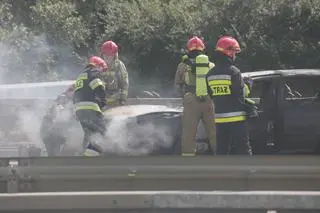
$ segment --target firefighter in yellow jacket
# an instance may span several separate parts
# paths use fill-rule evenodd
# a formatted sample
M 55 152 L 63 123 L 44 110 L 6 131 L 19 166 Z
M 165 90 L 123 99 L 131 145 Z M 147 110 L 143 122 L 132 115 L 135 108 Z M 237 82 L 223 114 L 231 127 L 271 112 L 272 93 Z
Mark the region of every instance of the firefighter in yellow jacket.
M 208 56 L 204 54 L 205 45 L 201 39 L 195 36 L 190 39 L 187 43 L 187 48 L 188 54 L 184 56 L 182 62 L 178 65 L 175 77 L 175 85 L 181 93 L 183 97 L 183 102 L 182 131 L 181 152 L 183 156 L 190 156 L 195 154 L 196 146 L 195 140 L 196 138 L 197 129 L 200 119 L 203 121 L 209 140 L 212 151 L 215 152 L 216 142 L 216 132 L 214 118 L 214 105 L 207 92 L 206 74 L 207 74 L 210 68 L 214 67 L 214 63 L 210 62 Z
M 107 91 L 106 104 L 109 106 L 115 106 L 124 105 L 128 97 L 129 82 L 128 77 L 128 73 L 125 64 L 119 59 L 118 54 L 119 46 L 114 42 L 110 40 L 103 43 L 100 48 L 101 54 L 108 66 L 108 72 L 103 73 L 102 76 L 103 79 L 106 84 L 106 93 Z

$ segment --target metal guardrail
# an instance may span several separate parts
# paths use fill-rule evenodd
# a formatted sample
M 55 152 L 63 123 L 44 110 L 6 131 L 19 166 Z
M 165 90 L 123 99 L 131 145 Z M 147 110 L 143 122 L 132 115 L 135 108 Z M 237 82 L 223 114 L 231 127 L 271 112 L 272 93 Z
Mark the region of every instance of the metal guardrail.
M 213 192 L 199 191 L 139 191 L 133 192 L 123 191 L 121 192 L 68 192 L 46 193 L 1 194 L 0 195 L 0 212 L 25 211 L 34 211 L 38 210 L 45 211 L 57 211 L 62 210 L 65 212 L 78 212 L 82 210 L 86 210 L 86 212 L 95 212 L 99 211 L 108 212 L 133 212 L 209 212 L 227 212 L 237 212 L 234 210 L 242 210 L 241 212 L 278 212 L 280 213 L 293 211 L 298 212 L 315 212 L 320 211 L 320 192 L 292 192 L 284 191 L 278 192 L 266 191 L 244 192 L 235 192 L 217 191 Z
M 99 157 L 85 158 L 81 157 L 37 158 L 15 158 L 1 159 L 0 178 L 0 193 L 8 192 L 12 193 L 23 192 L 48 192 L 71 191 L 103 191 L 168 190 L 202 190 L 206 191 L 217 190 L 245 191 L 250 190 L 277 190 L 320 191 L 320 158 L 316 156 L 205 156 L 190 157 L 169 156 L 152 156 L 147 157 Z
M 127 99 L 126 104 L 130 105 L 131 104 L 163 104 L 167 103 L 172 104 L 182 104 L 182 98 L 128 98 L 128 101 Z M 22 97 L 20 98 L 14 97 L 16 98 L 5 97 L 7 98 L 0 98 L 0 104 L 1 102 L 6 103 L 26 103 L 34 101 L 43 102 L 50 101 L 48 102 L 55 100 L 56 97 L 40 98 L 35 97 L 33 98 L 26 98 Z
M 162 156 L 154 156 L 150 157 L 92 157 L 88 158 L 78 157 L 42 158 L 0 158 L 0 212 L 81 212 L 122 212 L 183 213 L 188 212 L 207 213 L 211 212 L 234 213 L 289 213 L 320 212 L 320 158 L 316 156 L 200 156 L 193 157 Z

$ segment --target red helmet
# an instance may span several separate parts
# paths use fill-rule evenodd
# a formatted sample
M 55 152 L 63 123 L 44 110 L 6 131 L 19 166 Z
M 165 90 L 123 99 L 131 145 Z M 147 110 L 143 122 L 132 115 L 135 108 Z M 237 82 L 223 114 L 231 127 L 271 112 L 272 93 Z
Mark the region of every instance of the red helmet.
M 97 56 L 93 56 L 89 58 L 88 63 L 88 64 L 93 66 L 97 68 L 103 70 L 101 71 L 106 71 L 108 67 L 107 66 L 106 62 L 101 58 Z
M 117 52 L 118 54 L 118 49 L 119 49 L 117 44 L 114 42 L 110 40 L 105 42 L 102 45 L 100 50 L 103 55 L 108 56 L 115 56 Z
M 195 50 L 199 50 L 203 51 L 205 48 L 205 46 L 202 40 L 203 39 L 198 38 L 200 37 L 195 36 L 193 37 L 192 38 L 188 40 L 187 45 L 187 50 L 190 51 Z
M 216 51 L 219 51 L 226 55 L 230 57 L 234 57 L 235 53 L 239 53 L 241 50 L 240 46 L 238 42 L 235 38 L 228 36 L 222 36 L 217 42 L 216 47 Z

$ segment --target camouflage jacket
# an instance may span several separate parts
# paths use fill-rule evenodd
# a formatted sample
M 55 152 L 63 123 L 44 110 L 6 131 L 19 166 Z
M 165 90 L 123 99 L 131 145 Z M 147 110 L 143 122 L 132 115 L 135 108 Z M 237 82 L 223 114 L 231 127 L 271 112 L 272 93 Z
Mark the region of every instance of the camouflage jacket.
M 103 81 L 106 83 L 105 85 L 107 96 L 106 98 L 107 104 L 116 101 L 123 101 L 123 102 L 127 100 L 128 96 L 129 83 L 128 74 L 126 67 L 122 61 L 118 59 L 114 59 L 116 60 L 110 65 L 109 66 L 108 71 L 103 73 L 102 76 Z

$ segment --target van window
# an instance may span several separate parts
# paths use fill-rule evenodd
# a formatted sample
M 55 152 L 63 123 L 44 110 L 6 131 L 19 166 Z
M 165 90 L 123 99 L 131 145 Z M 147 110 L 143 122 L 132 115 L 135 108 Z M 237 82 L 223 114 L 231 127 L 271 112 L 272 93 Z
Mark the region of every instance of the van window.
M 272 79 L 270 78 L 266 78 L 268 79 L 260 79 L 254 80 L 252 87 L 252 89 L 249 97 L 254 98 L 262 98 L 271 85 L 272 83 Z
M 249 97 L 254 98 L 260 98 L 262 93 L 263 83 L 264 82 L 260 80 L 260 82 L 258 79 L 256 82 L 255 80 L 252 86 L 252 89 Z
M 284 78 L 285 82 L 284 81 L 285 85 L 284 98 L 286 99 L 307 98 L 312 98 L 317 96 L 317 94 L 320 90 L 320 76 L 291 76 L 293 77 L 288 77 Z

